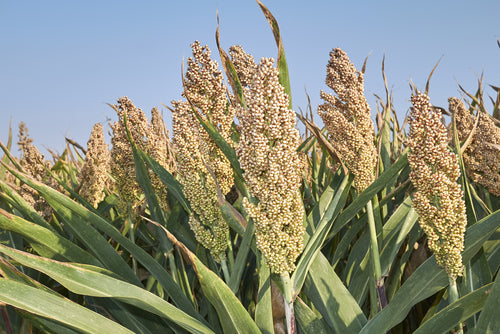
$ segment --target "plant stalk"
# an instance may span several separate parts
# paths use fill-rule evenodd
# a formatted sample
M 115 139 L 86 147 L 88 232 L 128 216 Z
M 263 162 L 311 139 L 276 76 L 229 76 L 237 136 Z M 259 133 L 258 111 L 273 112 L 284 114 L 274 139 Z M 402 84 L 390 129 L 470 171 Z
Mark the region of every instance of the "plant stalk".
M 375 221 L 373 212 L 373 208 L 372 199 L 367 203 L 366 207 L 368 218 L 369 229 L 370 235 L 370 241 L 372 264 L 372 268 L 375 274 L 376 284 L 377 289 L 378 301 L 380 308 L 384 308 L 387 302 L 386 301 L 384 284 L 381 271 L 380 258 Z M 378 310 L 378 306 L 377 308 L 372 314 L 376 314 Z
M 449 290 L 448 288 L 449 300 L 450 304 L 458 300 L 459 299 L 459 295 L 457 287 L 456 280 L 450 276 L 448 277 L 449 281 Z M 456 333 L 458 334 L 462 334 L 463 332 L 463 324 L 459 322 L 458 328 L 457 326 Z
M 229 283 L 230 281 L 230 276 L 227 264 L 227 260 L 225 259 L 223 260 L 221 260 L 221 265 L 224 276 L 226 283 Z
M 3 305 L 2 308 L 2 316 L 6 327 L 6 331 L 8 334 L 12 334 L 13 333 L 11 327 L 10 321 L 8 315 L 6 307 L 6 305 Z
M 293 289 L 291 280 L 288 272 L 281 273 L 281 278 L 283 286 L 283 292 L 284 300 L 287 331 L 288 334 L 297 334 L 296 328 L 294 311 L 293 304 Z
M 135 245 L 135 223 L 131 213 L 131 207 L 132 206 L 128 205 L 128 210 L 129 232 L 129 237 L 133 244 L 134 243 Z M 132 257 L 132 264 L 133 270 L 136 276 L 138 276 L 138 270 L 136 258 Z

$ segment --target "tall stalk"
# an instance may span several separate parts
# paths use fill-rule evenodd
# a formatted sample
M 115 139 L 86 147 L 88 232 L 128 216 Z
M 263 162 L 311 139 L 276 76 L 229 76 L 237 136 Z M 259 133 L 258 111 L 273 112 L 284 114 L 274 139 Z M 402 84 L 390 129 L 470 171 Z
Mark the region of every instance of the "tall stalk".
M 371 200 L 367 203 L 366 208 L 368 217 L 368 221 L 370 237 L 370 249 L 372 269 L 375 276 L 376 285 L 378 300 L 378 304 L 373 311 L 373 314 L 376 314 L 380 304 L 380 308 L 383 308 L 386 304 L 385 292 L 381 269 L 380 261 L 380 257 L 378 245 L 377 235 L 374 217 L 372 201 Z
M 295 317 L 293 303 L 293 286 L 288 272 L 286 271 L 281 274 L 281 278 L 283 286 L 283 294 L 284 300 L 287 331 L 288 334 L 296 334 L 296 330 Z

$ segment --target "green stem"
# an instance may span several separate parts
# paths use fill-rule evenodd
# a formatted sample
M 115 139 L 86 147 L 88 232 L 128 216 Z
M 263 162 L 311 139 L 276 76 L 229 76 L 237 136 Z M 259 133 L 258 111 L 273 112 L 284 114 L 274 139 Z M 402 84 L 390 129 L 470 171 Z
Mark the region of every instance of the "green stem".
M 229 283 L 230 281 L 230 276 L 227 264 L 227 260 L 225 259 L 223 260 L 221 260 L 221 265 L 223 273 L 226 283 Z
M 227 237 L 227 242 L 228 246 L 227 257 L 230 271 L 232 272 L 233 271 L 234 263 L 234 258 L 233 249 L 232 245 L 233 245 L 229 231 L 228 230 Z
M 381 293 L 384 289 L 383 288 L 383 284 L 384 286 L 381 270 L 379 250 L 378 246 L 377 235 L 373 210 L 372 199 L 367 203 L 366 208 L 368 217 L 368 221 L 370 236 L 371 258 L 371 262 L 373 271 L 375 275 L 378 299 L 381 306 L 385 306 L 381 301 L 385 300 L 385 296 L 382 296 Z M 373 314 L 376 314 L 378 310 L 378 306 L 373 312 Z
M 373 272 L 369 274 L 369 287 L 370 307 L 371 309 L 370 318 L 373 318 L 378 312 L 378 302 L 377 285 L 375 276 Z M 369 262 L 372 262 L 371 258 Z M 372 266 L 373 269 L 373 263 L 371 266 Z
M 459 299 L 459 295 L 457 287 L 456 280 L 448 275 L 449 283 L 448 293 L 449 295 L 449 302 L 450 304 L 458 300 Z M 456 333 L 458 334 L 462 334 L 463 332 L 463 324 L 459 323 Z
M 281 278 L 283 286 L 283 291 L 285 310 L 287 329 L 287 334 L 297 334 L 296 328 L 294 311 L 293 304 L 293 289 L 291 280 L 288 272 L 284 272 L 281 274 Z
M 135 223 L 131 213 L 131 208 L 129 204 L 128 208 L 128 212 L 129 230 L 129 236 L 131 241 L 135 244 Z M 132 258 L 132 264 L 133 270 L 136 276 L 138 276 L 138 273 L 137 262 L 133 256 Z
M 171 271 L 172 277 L 175 283 L 179 285 L 180 283 L 180 278 L 178 277 L 179 273 L 178 274 L 177 266 L 175 262 L 175 258 L 173 253 L 171 252 L 167 252 L 163 251 L 163 256 L 168 259 L 169 266 Z

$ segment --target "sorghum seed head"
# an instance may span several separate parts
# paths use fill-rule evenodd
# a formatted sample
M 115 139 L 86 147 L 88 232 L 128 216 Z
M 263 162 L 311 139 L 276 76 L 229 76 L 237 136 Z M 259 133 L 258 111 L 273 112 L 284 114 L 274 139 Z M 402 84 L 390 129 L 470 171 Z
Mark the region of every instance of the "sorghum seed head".
M 152 111 L 152 119 L 151 124 L 142 110 L 136 107 L 128 97 L 123 97 L 118 100 L 118 105 L 112 105 L 120 120 L 111 125 L 113 135 L 111 140 L 112 144 L 111 155 L 111 172 L 115 180 L 115 188 L 120 198 L 120 204 L 122 210 L 130 208 L 133 214 L 138 208 L 139 202 L 138 200 L 141 190 L 139 185 L 136 180 L 135 171 L 135 165 L 131 146 L 128 140 L 125 128 L 124 117 L 127 116 L 127 126 L 130 132 L 132 139 L 138 148 L 147 153 L 166 169 L 172 172 L 169 167 L 168 148 L 169 144 L 166 130 L 161 116 L 155 107 Z M 154 173 L 150 171 L 150 177 L 154 188 L 160 199 L 164 198 L 163 194 L 166 192 L 166 188 Z M 160 205 L 166 205 L 165 201 Z
M 248 109 L 240 108 L 238 114 L 241 129 L 239 146 L 237 150 L 247 187 L 259 203 L 253 204 L 245 197 L 242 204 L 255 223 L 257 246 L 263 254 L 272 272 L 277 273 L 290 272 L 295 269 L 295 261 L 302 251 L 304 229 L 303 224 L 304 210 L 299 191 L 303 165 L 302 158 L 297 151 L 300 141 L 299 133 L 296 127 L 294 111 L 288 108 L 288 98 L 279 82 L 277 69 L 273 67 L 274 60 L 270 58 L 262 58 L 250 83 L 247 97 Z
M 500 196 L 500 128 L 495 125 L 488 114 L 480 111 L 477 116 L 472 115 L 461 100 L 453 97 L 449 99 L 449 110 L 454 116 L 457 127 L 459 139 L 462 142 L 468 138 L 474 126 L 477 117 L 479 117 L 478 125 L 473 135 L 470 143 L 464 151 L 463 158 L 467 174 L 471 177 L 473 181 L 483 186 L 495 196 Z
M 374 127 L 370 113 L 370 108 L 364 95 L 363 74 L 355 68 L 344 51 L 339 48 L 332 50 L 327 68 L 326 84 L 335 92 L 336 96 L 321 91 L 321 97 L 325 102 L 318 107 L 318 111 L 327 129 L 332 143 L 347 167 L 355 175 L 354 186 L 361 192 L 369 186 L 374 180 L 374 175 L 377 159 L 377 153 L 374 144 Z
M 411 168 L 410 179 L 416 189 L 414 196 L 413 205 L 420 217 L 420 225 L 428 237 L 429 248 L 434 252 L 438 264 L 444 268 L 450 277 L 455 278 L 462 274 L 462 253 L 464 245 L 464 235 L 467 224 L 462 190 L 457 182 L 460 172 L 457 156 L 448 149 L 448 139 L 446 127 L 441 120 L 442 116 L 439 110 L 433 108 L 425 94 L 418 93 L 412 96 L 413 107 L 410 116 L 410 131 L 407 143 L 409 148 L 408 159 Z
M 232 62 L 241 84 L 244 87 L 248 87 L 256 70 L 257 66 L 252 55 L 246 53 L 240 45 L 234 45 L 229 48 L 229 53 L 231 57 Z
M 217 67 L 217 63 L 210 58 L 210 49 L 206 46 L 202 47 L 197 40 L 191 45 L 193 52 L 193 57 L 188 58 L 188 66 L 185 76 L 185 88 L 183 94 L 190 102 L 173 101 L 173 142 L 177 157 L 177 175 L 183 187 L 183 192 L 191 204 L 192 212 L 190 219 L 190 225 L 198 241 L 209 250 L 217 261 L 225 260 L 225 253 L 227 246 L 227 237 L 229 229 L 222 215 L 217 198 L 217 185 L 224 195 L 229 192 L 233 184 L 233 171 L 229 161 L 210 136 L 203 128 L 196 118 L 194 108 L 204 120 L 212 123 L 221 135 L 228 143 L 232 144 L 231 134 L 235 111 L 228 101 L 221 71 Z
M 34 179 L 60 191 L 59 185 L 55 179 L 53 179 L 47 171 L 51 169 L 52 165 L 39 151 L 32 143 L 33 139 L 29 137 L 28 129 L 25 123 L 21 122 L 19 126 L 18 143 L 19 148 L 22 152 L 20 163 L 26 173 Z M 19 189 L 19 193 L 45 220 L 50 220 L 52 215 L 52 209 L 42 196 L 40 196 L 36 190 L 25 184 L 22 184 Z
M 102 124 L 98 123 L 94 125 L 94 126 L 87 144 L 87 151 L 84 164 L 81 171 L 81 182 L 80 195 L 96 208 L 99 203 L 105 198 L 105 189 L 110 189 L 112 184 L 112 180 L 109 174 L 110 169 L 111 157 L 109 150 L 104 138 L 103 129 Z

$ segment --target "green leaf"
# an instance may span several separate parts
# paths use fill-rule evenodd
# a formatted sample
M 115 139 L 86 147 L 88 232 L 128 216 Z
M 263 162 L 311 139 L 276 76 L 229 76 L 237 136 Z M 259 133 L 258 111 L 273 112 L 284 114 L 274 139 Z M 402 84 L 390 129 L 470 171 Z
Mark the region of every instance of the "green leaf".
M 103 218 L 79 204 L 53 189 L 43 184 L 25 177 L 16 172 L 17 177 L 41 193 L 53 208 L 62 216 L 66 218 L 65 224 L 74 224 L 78 229 L 79 233 L 88 229 L 89 223 L 120 244 L 140 263 L 154 276 L 169 295 L 177 306 L 185 312 L 203 322 L 204 321 L 184 294 L 182 290 L 175 282 L 167 271 L 147 253 L 141 248 L 125 237 L 111 224 Z M 100 261 L 103 258 L 110 262 L 113 259 L 107 259 L 108 254 L 113 258 L 118 254 L 113 248 L 112 252 L 105 252 L 94 254 Z M 141 284 L 134 275 L 136 283 Z M 119 261 L 123 262 L 123 259 L 119 256 Z M 111 270 L 116 273 L 120 273 L 114 270 Z M 96 235 L 101 238 L 99 234 Z
M 332 263 L 332 267 L 335 268 L 340 260 L 341 260 L 349 249 L 352 242 L 359 237 L 359 233 L 366 227 L 367 219 L 363 219 L 365 220 L 356 221 L 351 224 L 347 230 L 345 234 L 343 234 L 341 239 L 335 249 L 335 254 L 334 252 L 333 257 L 330 261 Z
M 143 191 L 147 202 L 150 214 L 152 219 L 163 226 L 165 226 L 166 222 L 165 216 L 157 196 L 155 193 L 147 168 L 144 162 L 139 155 L 137 146 L 134 142 L 127 126 L 127 117 L 125 114 L 124 121 L 128 139 L 131 145 L 134 161 L 136 178 L 137 182 Z M 161 231 L 158 231 L 160 246 L 163 252 L 169 255 L 170 264 L 172 265 L 173 259 L 171 254 L 172 250 L 172 246 L 170 242 Z
M 315 258 L 310 269 L 304 284 L 303 291 L 322 315 L 324 319 L 336 333 L 358 333 L 365 324 L 367 320 L 361 309 L 328 262 L 324 255 L 320 252 Z
M 61 260 L 91 264 L 97 266 L 102 266 L 102 263 L 72 242 L 62 237 L 53 231 L 41 226 L 9 213 L 0 208 L 0 228 L 19 234 L 28 241 L 35 251 L 42 256 L 57 260 Z
M 498 316 L 498 312 L 500 308 L 500 275 L 498 274 L 490 290 L 487 291 L 487 298 L 483 308 L 479 317 L 478 323 L 476 327 L 475 333 L 482 333 L 486 334 L 493 333 L 500 333 L 500 319 Z
M 243 179 L 243 171 L 239 163 L 239 160 L 234 149 L 230 146 L 218 131 L 215 126 L 201 116 L 198 111 L 193 109 L 195 115 L 202 126 L 216 144 L 221 150 L 227 158 L 231 164 L 234 170 L 239 177 Z
M 391 216 L 384 225 L 382 232 L 378 237 L 383 237 L 383 248 L 380 254 L 381 271 L 383 275 L 388 273 L 401 245 L 405 241 L 406 237 L 417 220 L 419 216 L 411 208 L 411 199 L 408 197 L 401 203 L 398 208 Z M 370 244 L 368 233 L 364 233 L 357 241 L 349 253 L 348 261 L 344 269 L 345 280 L 348 282 L 349 290 L 356 300 L 361 304 L 366 296 L 371 271 L 369 266 L 370 254 L 369 248 Z M 366 226 L 367 222 L 367 217 L 365 213 L 358 221 L 355 221 L 351 224 Z
M 161 322 L 157 320 L 161 319 L 150 313 L 148 313 L 152 319 L 145 319 L 139 311 L 142 311 L 136 307 L 132 312 L 122 303 L 116 300 L 105 298 L 99 298 L 85 297 L 98 306 L 102 307 L 117 321 L 137 334 L 152 334 L 158 332 L 158 331 L 167 332 L 167 328 L 161 326 Z M 155 323 L 151 322 L 156 319 Z
M 269 267 L 267 265 L 265 260 L 259 250 L 256 255 L 257 257 L 257 261 L 259 280 L 259 284 L 255 314 L 255 320 L 260 330 L 263 334 L 273 334 L 274 332 L 273 314 L 272 307 L 272 287 L 271 289 L 272 280 Z
M 182 190 L 182 185 L 174 178 L 172 174 L 168 171 L 156 161 L 140 149 L 136 149 L 138 154 L 149 167 L 160 179 L 167 188 L 169 193 L 181 204 L 185 211 L 189 214 L 191 210 L 189 203 L 185 197 Z
M 318 225 L 314 233 L 309 239 L 299 260 L 296 269 L 291 278 L 294 292 L 298 294 L 303 284 L 307 274 L 315 258 L 320 251 L 324 241 L 334 221 L 344 206 L 353 178 L 351 174 L 344 177 L 339 185 L 334 184 L 332 188 L 336 189 L 334 194 L 326 190 L 322 197 L 318 205 L 307 218 L 310 225 L 317 223 Z
M 60 262 L 40 257 L 27 253 L 16 250 L 0 245 L 0 252 L 7 255 L 23 265 L 40 271 L 57 281 L 71 291 L 77 294 L 99 297 L 115 298 L 121 301 L 135 306 L 170 320 L 182 327 L 196 333 L 213 333 L 210 329 L 200 322 L 167 302 L 163 299 L 141 288 L 110 276 L 101 268 L 88 265 L 84 266 Z
M 256 0 L 265 16 L 271 27 L 275 40 L 278 50 L 277 66 L 279 73 L 279 80 L 280 84 L 285 88 L 285 92 L 288 96 L 289 100 L 289 109 L 292 109 L 291 89 L 290 86 L 289 73 L 287 64 L 283 45 L 277 20 L 274 17 L 268 9 L 263 4 L 263 3 L 258 0 Z
M 0 180 L 0 186 L 4 193 L 0 193 L 1 197 L 2 196 L 8 195 L 11 200 L 13 205 L 24 217 L 37 224 L 51 230 L 55 229 L 47 223 L 33 208 L 25 199 L 4 182 Z
M 81 332 L 64 325 L 56 321 L 52 320 L 24 311 L 19 311 L 19 309 L 15 309 L 20 313 L 22 312 L 22 317 L 28 320 L 30 324 L 42 331 L 42 333 L 53 334 L 80 334 Z
M 450 331 L 455 327 L 478 312 L 482 310 L 493 283 L 491 283 L 464 296 L 441 310 L 419 327 L 413 334 L 422 334 L 445 333 Z M 494 318 L 498 319 L 498 304 L 497 307 L 494 311 Z M 490 332 L 481 330 L 476 333 L 495 333 L 499 331 Z
M 339 216 L 336 220 L 328 237 L 329 238 L 335 235 L 359 212 L 363 209 L 368 202 L 381 190 L 386 187 L 389 182 L 406 166 L 407 166 L 408 162 L 406 153 L 401 155 L 395 163 L 382 174 L 367 188 L 354 200 L 351 203 Z
M 91 334 L 98 333 L 128 333 L 132 334 L 133 332 L 107 318 L 69 300 L 19 282 L 6 279 L 0 279 L 0 300 L 5 303 L 29 312 L 35 314 L 57 321 L 77 329 L 82 332 Z
M 76 206 L 81 207 L 81 206 L 69 198 L 60 193 L 56 190 L 46 185 L 10 169 L 9 171 L 23 182 L 39 192 L 54 210 L 63 220 L 65 225 L 85 246 L 105 267 L 116 273 L 129 281 L 139 285 L 141 284 L 131 269 L 124 260 L 114 249 L 102 235 L 92 227 L 89 220 L 83 219 L 79 215 L 74 215 L 70 207 Z
M 484 251 L 487 258 L 488 263 L 490 267 L 490 272 L 496 272 L 500 267 L 500 230 L 497 230 L 491 237 L 483 246 Z
M 383 275 L 388 273 L 393 262 L 400 248 L 418 219 L 418 215 L 412 207 L 412 202 L 410 197 L 407 197 L 403 203 L 401 203 L 397 209 L 385 224 L 383 228 L 383 248 L 380 255 L 381 260 L 382 272 Z
M 247 260 L 250 249 L 252 244 L 252 240 L 255 232 L 255 226 L 251 221 L 247 226 L 237 254 L 230 280 L 228 285 L 235 294 L 238 289 L 241 282 L 241 278 L 244 270 L 247 265 Z
M 444 288 L 448 286 L 448 277 L 444 269 L 438 266 L 433 255 L 416 269 L 416 270 L 400 288 L 387 306 L 367 323 L 360 333 L 381 333 L 385 332 L 399 323 L 403 320 L 414 305 Z M 483 245 L 500 225 L 500 209 L 467 229 L 465 237 L 465 246 L 463 254 L 463 262 L 466 263 L 480 250 Z
M 219 204 L 220 209 L 222 215 L 228 226 L 241 236 L 244 236 L 248 228 L 251 224 L 246 222 L 242 216 L 232 205 L 227 202 L 220 191 Z
M 297 322 L 300 333 L 328 334 L 331 333 L 331 330 L 325 322 L 322 317 L 319 316 L 314 312 L 299 298 L 297 298 L 294 303 L 294 309 Z
M 205 266 L 199 259 L 171 234 L 168 230 L 164 229 L 167 236 L 175 246 L 179 248 L 193 266 L 197 275 L 205 296 L 215 308 L 222 326 L 224 333 L 260 333 L 259 329 L 244 307 L 231 290 L 221 279 L 220 277 Z
M 9 157 L 8 152 L 10 152 L 12 145 L 12 127 L 11 122 L 12 124 L 12 118 L 9 123 L 9 129 L 7 145 L 5 146 L 1 142 L 0 140 L 1 146 L 4 150 L 4 155 L 1 160 L 3 163 L 8 164 L 11 159 Z M 5 179 L 6 171 L 4 167 L 0 167 L 0 180 L 4 180 Z
M 241 106 L 246 108 L 246 104 L 243 92 L 243 89 L 234 66 L 229 57 L 220 45 L 219 20 L 218 13 L 217 15 L 216 42 L 224 70 L 228 79 L 228 81 L 233 91 L 233 94 L 238 97 Z
M 458 286 L 460 295 L 465 295 L 491 282 L 492 282 L 492 274 L 489 267 L 483 248 L 482 247 L 476 255 L 465 265 L 463 276 L 459 285 Z M 478 320 L 479 315 L 475 315 L 467 320 L 466 325 L 468 329 L 476 328 Z

